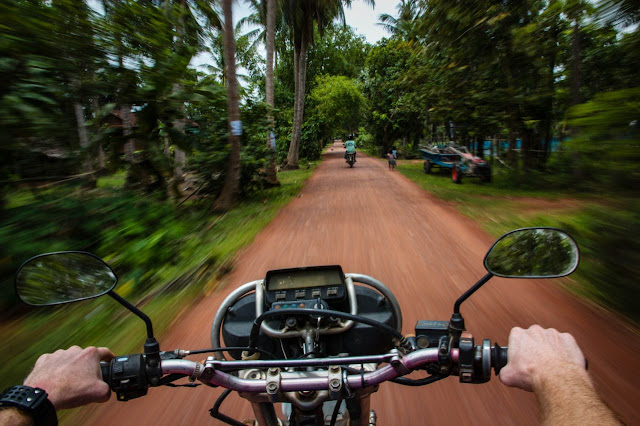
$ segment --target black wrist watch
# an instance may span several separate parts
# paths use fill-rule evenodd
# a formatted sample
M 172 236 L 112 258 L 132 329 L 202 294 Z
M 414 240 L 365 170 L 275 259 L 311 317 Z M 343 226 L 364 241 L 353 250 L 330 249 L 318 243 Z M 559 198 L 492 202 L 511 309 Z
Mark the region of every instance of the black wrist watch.
M 10 407 L 14 407 L 31 416 L 34 421 L 36 426 L 57 426 L 58 422 L 55 408 L 49 399 L 47 393 L 42 389 L 21 385 L 7 388 L 0 396 L 0 408 Z

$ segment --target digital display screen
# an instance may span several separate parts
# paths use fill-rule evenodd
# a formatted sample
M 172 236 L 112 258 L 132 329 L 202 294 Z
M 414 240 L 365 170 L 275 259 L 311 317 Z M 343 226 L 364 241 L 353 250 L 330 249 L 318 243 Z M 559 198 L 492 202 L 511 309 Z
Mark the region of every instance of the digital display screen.
M 321 269 L 289 270 L 275 271 L 270 271 L 267 276 L 267 290 L 272 291 L 276 291 L 316 287 L 337 286 L 343 285 L 341 270 L 337 268 L 323 268 Z

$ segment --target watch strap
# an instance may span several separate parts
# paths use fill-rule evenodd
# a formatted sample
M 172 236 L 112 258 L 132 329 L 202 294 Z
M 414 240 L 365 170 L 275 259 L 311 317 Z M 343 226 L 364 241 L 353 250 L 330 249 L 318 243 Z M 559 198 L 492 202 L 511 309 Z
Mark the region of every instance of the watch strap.
M 49 400 L 46 392 L 42 389 L 22 385 L 18 385 L 6 389 L 0 396 L 0 407 L 14 407 L 32 416 L 36 426 L 57 426 L 58 422 L 55 408 Z

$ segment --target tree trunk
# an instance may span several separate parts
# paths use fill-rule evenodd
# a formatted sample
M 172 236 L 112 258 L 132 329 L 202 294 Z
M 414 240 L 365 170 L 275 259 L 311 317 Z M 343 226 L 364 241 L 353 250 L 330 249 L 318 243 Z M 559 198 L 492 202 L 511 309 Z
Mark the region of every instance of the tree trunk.
M 557 42 L 559 34 L 558 21 L 558 16 L 556 16 L 551 27 L 552 47 L 549 57 L 547 88 L 548 94 L 546 105 L 545 121 L 544 126 L 545 138 L 544 151 L 541 155 L 542 160 L 540 166 L 543 166 L 548 160 L 551 150 L 551 145 L 553 137 L 552 122 L 553 124 L 553 105 L 555 89 L 554 85 L 555 81 L 555 73 L 554 75 L 557 51 Z
M 288 153 L 286 168 L 297 168 L 298 158 L 298 149 L 296 144 L 297 136 L 297 126 L 299 114 L 299 109 L 298 109 L 300 93 L 300 56 L 301 46 L 294 43 L 294 115 L 292 125 L 292 131 L 291 140 Z
M 174 147 L 174 178 L 177 184 L 183 181 L 183 170 L 186 163 L 186 153 L 178 147 Z
M 303 120 L 305 94 L 306 72 L 306 61 L 308 44 L 309 42 L 303 32 L 301 40 L 299 54 L 297 60 L 297 75 L 296 80 L 297 84 L 294 111 L 294 123 L 292 135 L 292 139 L 287 160 L 287 168 L 292 169 L 297 169 L 299 156 L 300 144 L 300 137 Z
M 272 145 L 272 135 L 274 132 L 274 119 L 273 115 L 274 101 L 274 67 L 273 63 L 274 59 L 275 41 L 275 0 L 267 0 L 267 19 L 266 32 L 267 43 L 266 66 L 266 100 L 268 112 L 269 131 L 267 135 L 267 147 L 268 155 L 266 167 L 266 182 L 270 185 L 279 185 L 276 172 L 276 156 L 275 145 Z
M 122 124 L 123 137 L 125 141 L 124 149 L 125 155 L 125 159 L 129 164 L 133 164 L 135 162 L 134 157 L 134 143 L 130 136 L 132 133 L 132 128 L 131 105 L 122 105 L 120 108 L 120 116 Z
M 74 109 L 80 146 L 81 150 L 84 151 L 82 154 L 84 158 L 82 168 L 82 173 L 93 173 L 92 156 L 89 151 L 88 153 L 89 143 L 88 133 L 87 131 L 86 122 L 82 105 L 78 102 L 74 102 Z M 96 180 L 94 174 L 90 174 L 83 178 L 84 185 L 90 188 L 94 188 L 96 185 Z
M 301 129 L 303 125 L 304 114 L 305 96 L 307 60 L 307 53 L 309 42 L 303 34 L 301 48 L 299 70 L 300 77 L 299 90 L 300 94 L 298 99 L 299 105 L 298 123 L 296 165 L 299 155 L 301 140 Z
M 105 156 L 104 151 L 101 144 L 98 144 L 97 150 L 98 160 L 98 169 L 101 170 L 105 168 Z M 97 98 L 94 97 L 92 100 L 92 105 L 93 113 L 94 117 L 97 117 L 99 113 L 99 104 Z M 100 125 L 96 121 L 96 132 L 99 131 Z
M 240 136 L 241 130 L 235 60 L 235 43 L 233 27 L 232 8 L 232 0 L 223 0 L 223 11 L 225 19 L 224 37 L 225 41 L 224 53 L 226 65 L 227 81 L 228 113 L 229 126 L 230 128 L 229 139 L 231 150 L 229 155 L 225 180 L 220 194 L 214 203 L 214 210 L 229 210 L 232 206 L 239 190 L 240 170 L 240 157 L 241 143 Z
M 120 106 L 120 118 L 122 122 L 122 130 L 124 142 L 124 148 L 125 160 L 127 164 L 127 170 L 126 185 L 131 188 L 136 182 L 136 179 L 134 171 L 135 162 L 134 151 L 134 140 L 130 137 L 133 132 L 132 117 L 130 105 L 125 104 Z
M 574 25 L 572 37 L 571 72 L 571 105 L 576 105 L 582 102 L 580 91 L 582 74 L 581 76 L 581 33 L 579 25 L 579 18 L 577 15 L 574 20 Z
M 81 149 L 86 149 L 89 145 L 88 135 L 86 126 L 86 122 L 82 105 L 78 102 L 74 102 L 74 110 L 76 119 L 78 135 Z

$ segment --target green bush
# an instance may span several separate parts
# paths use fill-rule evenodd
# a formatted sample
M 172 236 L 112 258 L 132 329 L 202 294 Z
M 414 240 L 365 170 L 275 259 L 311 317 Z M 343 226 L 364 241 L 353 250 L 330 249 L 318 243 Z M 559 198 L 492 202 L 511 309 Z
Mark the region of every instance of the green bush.
M 603 207 L 592 206 L 583 211 L 574 221 L 561 221 L 561 226 L 577 239 L 581 252 L 581 264 L 577 272 L 577 279 L 582 285 L 588 297 L 597 300 L 626 315 L 636 322 L 640 324 L 640 285 L 637 278 L 640 274 L 640 243 L 637 237 L 640 233 L 640 204 L 636 202 L 621 209 L 619 206 Z

